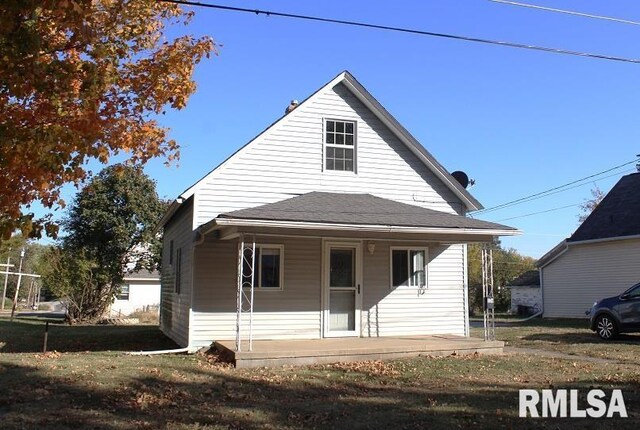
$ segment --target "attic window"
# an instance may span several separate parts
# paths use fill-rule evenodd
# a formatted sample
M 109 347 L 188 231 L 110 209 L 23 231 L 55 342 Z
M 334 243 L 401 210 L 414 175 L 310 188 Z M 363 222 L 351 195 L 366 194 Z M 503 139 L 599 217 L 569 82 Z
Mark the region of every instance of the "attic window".
M 325 169 L 329 171 L 342 171 L 355 172 L 355 155 L 356 125 L 354 121 L 325 120 L 325 139 Z

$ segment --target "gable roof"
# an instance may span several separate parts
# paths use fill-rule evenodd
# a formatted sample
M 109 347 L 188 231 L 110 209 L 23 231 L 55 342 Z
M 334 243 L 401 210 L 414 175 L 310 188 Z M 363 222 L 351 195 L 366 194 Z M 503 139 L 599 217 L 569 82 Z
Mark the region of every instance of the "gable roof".
M 587 218 L 569 238 L 562 241 L 540 258 L 536 263 L 537 267 L 542 268 L 548 265 L 568 249 L 569 245 L 590 241 L 597 241 L 611 239 L 621 239 L 640 236 L 640 172 L 623 176 Z
M 279 124 L 290 115 L 294 115 L 299 107 L 307 103 L 325 90 L 333 87 L 341 83 L 375 115 L 380 121 L 388 127 L 391 131 L 437 178 L 463 202 L 468 211 L 475 211 L 483 208 L 482 204 L 465 189 L 417 140 L 358 82 L 352 74 L 345 70 L 300 103 L 297 108 L 290 113 L 286 113 L 212 170 L 185 191 L 172 203 L 167 212 L 160 221 L 159 226 L 163 226 L 173 215 L 181 203 L 195 193 L 199 184 L 206 180 L 215 172 L 220 169 L 253 142 L 274 127 Z
M 540 275 L 538 270 L 530 270 L 523 273 L 512 281 L 507 284 L 509 287 L 530 286 L 540 286 Z
M 300 223 L 381 226 L 452 229 L 463 231 L 501 232 L 503 234 L 518 234 L 517 229 L 503 225 L 438 211 L 385 199 L 368 194 L 352 194 L 317 192 L 313 192 L 274 203 L 240 210 L 219 215 L 214 222 L 221 224 L 227 219 L 240 220 L 253 220 Z
M 572 242 L 640 235 L 640 172 L 623 176 L 567 241 Z

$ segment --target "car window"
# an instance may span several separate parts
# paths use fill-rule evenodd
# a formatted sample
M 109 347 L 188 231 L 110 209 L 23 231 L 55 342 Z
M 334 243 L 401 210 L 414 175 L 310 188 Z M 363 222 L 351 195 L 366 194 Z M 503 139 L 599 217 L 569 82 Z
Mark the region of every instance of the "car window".
M 634 288 L 630 290 L 628 294 L 627 294 L 629 298 L 633 298 L 640 297 L 640 284 L 639 284 L 634 287 Z

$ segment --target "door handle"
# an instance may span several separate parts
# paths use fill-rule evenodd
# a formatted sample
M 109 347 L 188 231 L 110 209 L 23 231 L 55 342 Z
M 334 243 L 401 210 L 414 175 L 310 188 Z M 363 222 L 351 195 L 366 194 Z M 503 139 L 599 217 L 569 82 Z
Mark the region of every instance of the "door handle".
M 358 284 L 357 287 L 357 293 L 360 294 L 360 284 Z

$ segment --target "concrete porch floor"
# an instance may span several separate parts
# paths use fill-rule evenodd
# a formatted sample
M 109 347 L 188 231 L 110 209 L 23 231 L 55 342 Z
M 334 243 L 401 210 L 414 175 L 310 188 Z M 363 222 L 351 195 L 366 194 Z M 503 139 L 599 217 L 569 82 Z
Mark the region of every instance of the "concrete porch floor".
M 382 359 L 391 359 L 422 355 L 450 355 L 454 353 L 462 355 L 475 353 L 486 354 L 503 354 L 504 341 L 485 341 L 481 339 L 447 335 L 434 335 L 432 336 L 382 337 L 374 338 L 333 338 L 306 340 L 253 340 L 253 351 L 248 351 L 248 341 L 243 342 L 241 352 L 235 352 L 235 340 L 216 341 L 214 345 L 224 358 L 234 363 L 237 368 L 243 368 L 288 365 L 307 365 L 325 363 Z

